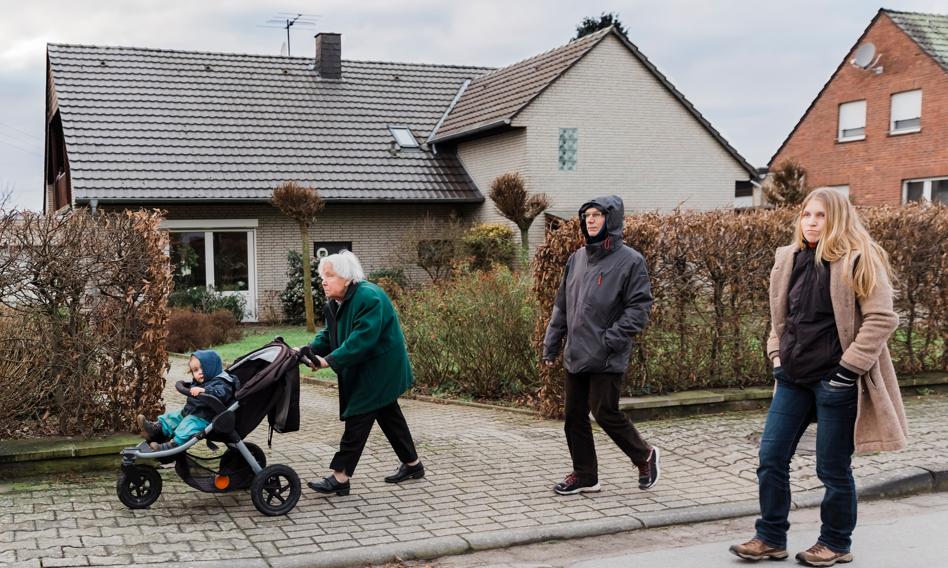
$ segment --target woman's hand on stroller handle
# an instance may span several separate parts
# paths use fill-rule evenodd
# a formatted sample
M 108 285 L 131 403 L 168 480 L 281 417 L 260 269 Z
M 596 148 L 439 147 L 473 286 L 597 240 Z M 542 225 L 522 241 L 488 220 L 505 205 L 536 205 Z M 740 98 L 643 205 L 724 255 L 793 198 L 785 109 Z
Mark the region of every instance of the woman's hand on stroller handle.
M 315 370 L 321 368 L 325 368 L 329 366 L 325 359 L 314 353 L 310 345 L 306 345 L 296 349 L 300 357 L 300 362 Z

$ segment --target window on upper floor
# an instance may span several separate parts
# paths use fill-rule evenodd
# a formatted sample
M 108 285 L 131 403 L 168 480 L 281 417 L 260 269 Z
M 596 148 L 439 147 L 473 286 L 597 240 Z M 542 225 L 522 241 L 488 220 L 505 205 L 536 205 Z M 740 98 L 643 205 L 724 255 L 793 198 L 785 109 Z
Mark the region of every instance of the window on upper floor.
M 866 100 L 860 100 L 843 103 L 839 105 L 838 129 L 837 142 L 845 142 L 865 139 L 866 111 Z
M 559 170 L 568 171 L 572 171 L 576 170 L 578 132 L 578 128 L 559 128 L 559 149 L 558 156 Z
M 903 203 L 918 201 L 924 201 L 939 202 L 948 204 L 948 177 L 935 178 L 908 180 L 903 183 Z
M 902 134 L 906 133 L 917 132 L 921 130 L 921 102 L 922 90 L 913 90 L 893 94 L 891 97 L 890 114 L 890 134 Z

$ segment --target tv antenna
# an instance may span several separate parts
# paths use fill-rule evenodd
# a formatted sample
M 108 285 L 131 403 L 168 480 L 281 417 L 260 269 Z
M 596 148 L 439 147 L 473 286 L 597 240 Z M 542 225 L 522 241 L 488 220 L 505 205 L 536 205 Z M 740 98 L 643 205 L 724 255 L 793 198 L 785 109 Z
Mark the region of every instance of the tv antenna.
M 291 56 L 291 38 L 290 29 L 295 26 L 301 28 L 315 28 L 319 15 L 294 12 L 277 12 L 275 16 L 267 20 L 265 24 L 261 24 L 256 27 L 275 28 L 285 29 L 286 33 L 285 52 L 281 47 L 281 55 Z
M 876 49 L 874 44 L 870 42 L 866 42 L 859 47 L 854 54 L 852 59 L 850 60 L 850 64 L 860 69 L 869 70 L 878 75 L 883 72 L 883 66 L 877 65 L 881 57 L 881 53 L 877 54 Z

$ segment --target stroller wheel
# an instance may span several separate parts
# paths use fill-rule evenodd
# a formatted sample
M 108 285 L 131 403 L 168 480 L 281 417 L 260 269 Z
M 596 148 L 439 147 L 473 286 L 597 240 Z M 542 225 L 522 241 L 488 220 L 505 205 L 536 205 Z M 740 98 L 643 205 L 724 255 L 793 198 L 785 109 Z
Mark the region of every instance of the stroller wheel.
M 134 465 L 120 473 L 116 488 L 117 494 L 121 502 L 131 509 L 140 509 L 147 508 L 157 500 L 162 490 L 162 480 L 160 474 L 154 467 L 142 465 Z
M 254 477 L 250 490 L 253 503 L 257 510 L 268 516 L 284 515 L 293 509 L 301 496 L 301 483 L 298 475 L 291 467 L 281 464 L 275 464 L 264 469 Z

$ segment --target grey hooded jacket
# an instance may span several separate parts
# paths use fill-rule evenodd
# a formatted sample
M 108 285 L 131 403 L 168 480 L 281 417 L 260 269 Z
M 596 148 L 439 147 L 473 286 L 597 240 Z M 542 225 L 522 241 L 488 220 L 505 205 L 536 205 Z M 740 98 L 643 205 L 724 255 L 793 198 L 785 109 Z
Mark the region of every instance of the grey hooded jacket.
M 584 204 L 579 211 L 582 229 L 588 240 L 583 213 L 592 206 L 604 212 L 606 220 L 603 230 L 608 234 L 602 241 L 587 244 L 572 254 L 567 262 L 544 339 L 544 361 L 552 361 L 558 355 L 562 338 L 566 336 L 563 365 L 569 373 L 624 373 L 627 369 L 633 343 L 632 335 L 644 329 L 653 299 L 645 262 L 641 254 L 623 243 L 624 204 L 619 196 L 597 197 Z

